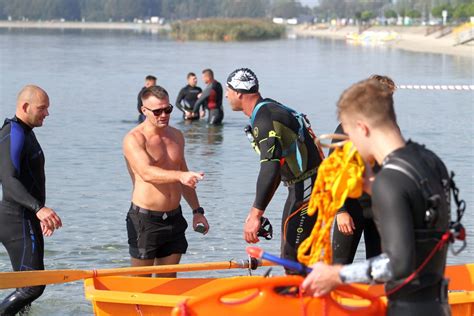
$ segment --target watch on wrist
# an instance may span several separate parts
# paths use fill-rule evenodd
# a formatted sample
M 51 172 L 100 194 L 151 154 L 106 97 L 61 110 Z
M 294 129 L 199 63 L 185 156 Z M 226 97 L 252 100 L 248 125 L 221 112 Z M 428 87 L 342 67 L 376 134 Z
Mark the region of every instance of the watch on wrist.
M 193 215 L 198 214 L 198 213 L 204 215 L 204 213 L 205 213 L 203 208 L 201 207 L 199 207 L 193 210 Z

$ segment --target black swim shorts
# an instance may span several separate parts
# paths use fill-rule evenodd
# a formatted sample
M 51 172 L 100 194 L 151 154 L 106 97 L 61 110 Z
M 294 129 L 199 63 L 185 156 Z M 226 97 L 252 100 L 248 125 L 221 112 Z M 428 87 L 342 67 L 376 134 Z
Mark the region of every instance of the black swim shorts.
M 174 254 L 185 254 L 188 246 L 185 236 L 185 231 L 188 226 L 186 220 L 183 216 L 180 206 L 172 211 L 164 212 L 154 211 L 141 208 L 132 203 L 126 218 L 128 236 L 129 250 L 131 257 L 138 259 L 147 259 L 162 258 Z

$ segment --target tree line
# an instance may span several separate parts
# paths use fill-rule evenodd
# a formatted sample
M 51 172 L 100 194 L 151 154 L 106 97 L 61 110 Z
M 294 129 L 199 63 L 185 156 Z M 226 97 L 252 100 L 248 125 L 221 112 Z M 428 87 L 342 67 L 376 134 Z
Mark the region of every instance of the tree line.
M 358 20 L 368 20 L 377 17 L 393 18 L 402 17 L 407 17 L 427 20 L 431 17 L 440 18 L 443 10 L 448 10 L 448 19 L 452 19 L 462 21 L 467 20 L 470 16 L 474 16 L 474 3 L 470 0 L 399 0 L 395 1 L 391 0 L 358 1 L 338 0 L 319 0 L 320 5 L 314 9 L 316 15 L 320 18 L 330 19 L 335 18 L 354 18 Z
M 0 0 L 0 20 L 10 17 L 15 20 L 23 19 L 36 20 L 54 20 L 61 19 L 77 21 L 83 20 L 90 21 L 131 21 L 137 18 L 141 19 L 154 16 L 158 16 L 170 20 L 215 17 L 243 17 L 258 18 L 274 16 L 284 16 L 294 17 L 306 12 L 311 12 L 310 8 L 302 6 L 299 1 L 293 0 Z
M 471 0 L 339 0 L 319 0 L 319 5 L 313 8 L 303 6 L 298 0 L 0 0 L 0 19 L 5 19 L 9 17 L 15 20 L 53 20 L 64 19 L 70 21 L 130 21 L 156 16 L 162 17 L 169 20 L 205 18 L 212 17 L 245 17 L 252 18 L 275 17 L 291 18 L 303 15 L 312 15 L 325 20 L 336 18 L 352 18 L 360 20 L 365 20 L 380 16 L 390 17 L 405 16 L 416 18 L 433 16 L 440 17 L 442 10 L 448 10 L 448 17 L 460 20 L 465 20 L 474 15 L 474 5 Z

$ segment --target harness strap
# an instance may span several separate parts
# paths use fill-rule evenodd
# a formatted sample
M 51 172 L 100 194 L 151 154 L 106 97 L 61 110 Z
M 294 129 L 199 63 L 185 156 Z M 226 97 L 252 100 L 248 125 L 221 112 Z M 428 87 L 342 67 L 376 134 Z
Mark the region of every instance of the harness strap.
M 386 293 L 386 297 L 387 296 L 391 295 L 398 291 L 413 280 L 418 274 L 428 263 L 436 253 L 438 251 L 449 241 L 452 239 L 452 234 L 449 230 L 443 234 L 441 238 L 436 245 L 425 259 L 416 270 L 407 277 L 402 283 Z
M 282 104 L 275 101 L 264 101 L 257 104 L 252 112 L 250 119 L 250 124 L 253 129 L 255 118 L 257 114 L 261 107 L 270 103 L 273 103 L 281 107 L 293 115 L 297 120 L 299 124 L 298 134 L 298 138 L 295 142 L 290 145 L 290 147 L 282 152 L 283 157 L 286 157 L 293 152 L 295 152 L 297 162 L 300 170 L 303 170 L 303 161 L 302 157 L 301 152 L 298 146 L 298 141 L 303 142 L 305 139 L 304 134 L 304 130 L 306 126 L 304 119 L 304 115 Z
M 465 204 L 463 205 L 458 200 L 458 191 L 452 179 L 455 173 L 451 173 L 450 182 L 450 188 L 453 192 L 458 209 L 457 212 L 458 217 L 456 222 L 450 222 L 448 231 L 444 232 L 435 246 L 429 254 L 416 270 L 412 273 L 400 284 L 385 294 L 388 296 L 393 294 L 412 281 L 418 274 L 428 263 L 436 253 L 438 251 L 442 249 L 442 247 L 448 243 L 454 243 L 455 239 L 463 241 L 463 246 L 457 250 L 452 250 L 455 255 L 464 249 L 466 245 L 465 240 L 465 231 L 460 222 L 465 209 L 460 210 L 460 204 L 465 208 Z M 411 164 L 404 160 L 396 158 L 397 161 L 402 163 L 410 169 L 413 173 L 402 167 L 392 163 L 388 163 L 382 167 L 385 168 L 396 170 L 404 174 L 414 181 L 426 199 L 428 194 L 426 186 L 426 179 L 423 179 L 416 169 Z M 415 230 L 415 235 L 418 237 L 424 237 L 439 238 L 441 232 L 429 232 L 421 230 Z

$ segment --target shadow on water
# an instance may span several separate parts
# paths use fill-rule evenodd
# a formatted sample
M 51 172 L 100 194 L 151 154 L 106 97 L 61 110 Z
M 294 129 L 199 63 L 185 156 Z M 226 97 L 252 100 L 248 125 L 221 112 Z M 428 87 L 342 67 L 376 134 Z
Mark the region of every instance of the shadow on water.
M 191 122 L 186 121 L 179 123 L 176 127 L 181 129 L 183 133 L 186 140 L 187 144 L 194 144 L 198 145 L 200 144 L 204 146 L 210 145 L 220 145 L 223 143 L 224 137 L 223 133 L 224 125 L 209 125 L 203 121 L 195 121 Z M 212 150 L 212 146 L 208 147 Z M 214 152 L 210 153 L 213 154 Z

